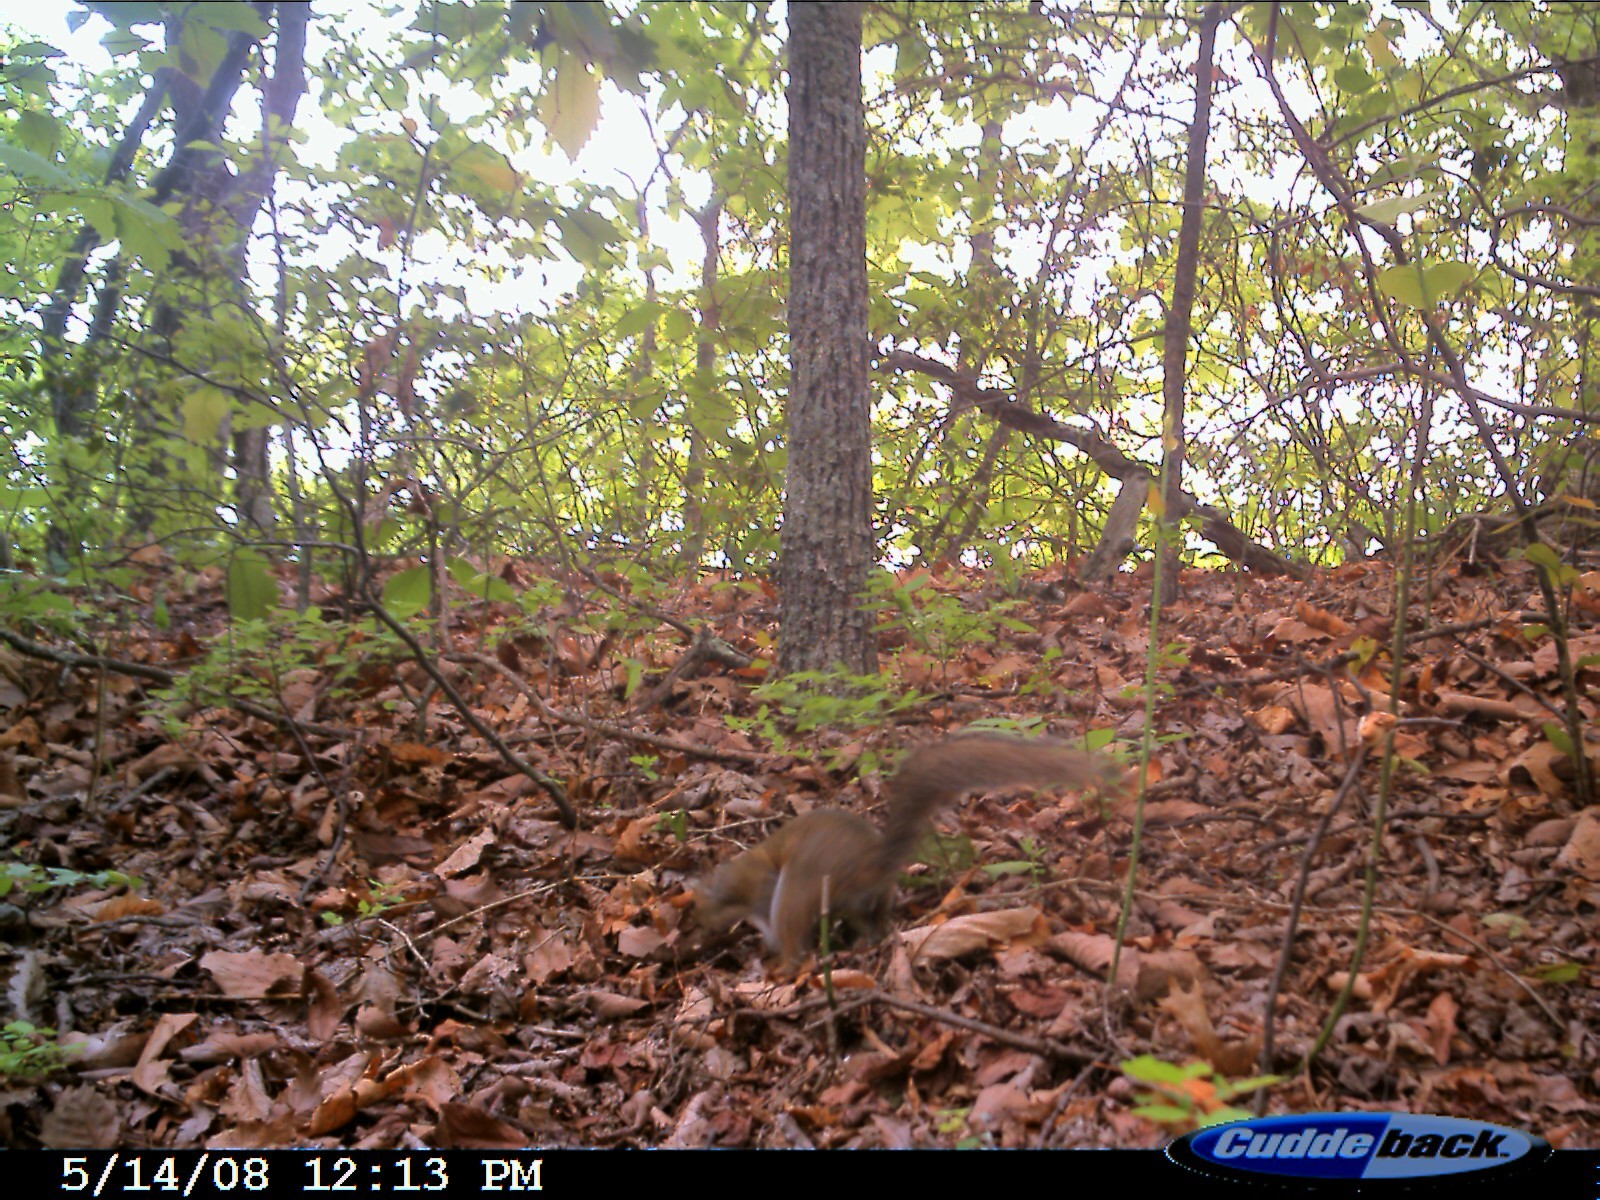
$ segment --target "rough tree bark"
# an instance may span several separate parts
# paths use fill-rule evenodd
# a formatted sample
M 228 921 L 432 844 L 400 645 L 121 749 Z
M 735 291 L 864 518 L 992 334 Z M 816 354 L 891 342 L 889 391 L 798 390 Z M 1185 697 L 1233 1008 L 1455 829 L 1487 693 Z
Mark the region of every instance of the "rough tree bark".
M 869 404 L 869 360 L 865 217 L 865 122 L 861 83 L 861 7 L 855 3 L 792 3 L 789 8 L 789 130 L 790 284 L 788 304 L 791 374 L 787 413 L 787 492 L 780 541 L 779 577 L 783 602 L 777 662 L 779 671 L 842 668 L 863 673 L 874 669 L 876 659 L 869 618 L 861 603 L 873 553 Z

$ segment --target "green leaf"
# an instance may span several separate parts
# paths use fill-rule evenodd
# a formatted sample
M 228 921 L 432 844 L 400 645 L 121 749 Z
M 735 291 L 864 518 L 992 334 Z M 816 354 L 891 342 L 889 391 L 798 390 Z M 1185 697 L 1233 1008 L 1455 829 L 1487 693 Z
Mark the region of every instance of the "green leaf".
M 46 186 L 65 187 L 75 186 L 76 182 L 70 175 L 54 163 L 27 149 L 0 140 L 0 166 L 10 170 L 25 182 Z
M 447 573 L 459 584 L 464 586 L 472 581 L 478 574 L 477 570 L 465 560 L 454 557 L 446 557 L 444 563 Z
M 1365 46 L 1375 65 L 1385 71 L 1400 65 L 1400 61 L 1393 52 L 1389 39 L 1380 32 L 1374 31 L 1366 38 Z
M 58 143 L 60 128 L 56 120 L 48 114 L 31 109 L 26 109 L 18 114 L 15 128 L 18 138 L 26 148 L 42 155 L 51 152 Z
M 1175 1124 L 1190 1121 L 1192 1114 L 1190 1110 L 1167 1104 L 1149 1104 L 1137 1106 L 1132 1110 L 1133 1114 L 1160 1124 Z
M 562 148 L 570 159 L 574 159 L 590 137 L 598 121 L 600 110 L 600 78 L 577 56 L 563 53 L 560 58 L 553 84 L 547 88 L 538 106 L 537 115 L 551 136 Z
M 1482 916 L 1481 925 L 1510 939 L 1514 939 L 1525 935 L 1531 927 L 1526 918 L 1518 914 L 1503 912 L 1497 912 Z
M 151 40 L 128 29 L 112 29 L 100 39 L 101 46 L 110 54 L 115 56 L 144 51 L 153 45 Z
M 659 303 L 640 300 L 628 309 L 617 321 L 613 329 L 616 336 L 623 337 L 637 335 L 654 326 L 661 318 L 663 309 Z
M 1582 969 L 1579 964 L 1571 962 L 1559 962 L 1561 963 L 1541 964 L 1522 973 L 1527 976 L 1548 984 L 1564 984 L 1576 981 L 1582 974 Z
M 51 44 L 35 40 L 20 43 L 10 50 L 11 58 L 56 58 L 65 56 L 65 52 Z
M 392 517 L 384 516 L 376 525 L 368 538 L 369 548 L 380 551 L 385 550 L 403 530 L 404 526 L 400 521 Z
M 1369 190 L 1375 190 L 1383 186 L 1412 179 L 1429 172 L 1438 170 L 1437 163 L 1423 155 L 1404 155 L 1383 163 L 1368 177 L 1366 185 Z
M 478 572 L 470 563 L 458 558 L 445 558 L 446 570 L 454 581 L 471 595 L 495 602 L 515 603 L 517 599 L 515 591 L 503 580 L 496 576 Z
M 1559 556 L 1555 550 L 1546 543 L 1533 543 L 1523 548 L 1520 555 L 1527 561 L 1551 571 L 1557 571 L 1562 564 Z
M 1229 1106 L 1200 1116 L 1198 1123 L 1203 1128 L 1248 1119 L 1254 1114 L 1250 1112 L 1236 1107 Z
M 505 155 L 481 143 L 472 143 L 460 154 L 456 156 L 452 164 L 455 169 L 466 172 L 496 193 L 515 193 L 520 185 L 520 175 L 511 165 Z
M 395 618 L 403 620 L 426 607 L 429 601 L 431 592 L 431 569 L 424 564 L 403 570 L 391 577 L 384 586 L 382 596 L 384 606 Z
M 1363 667 L 1372 659 L 1379 649 L 1379 644 L 1376 639 L 1368 635 L 1361 635 L 1352 642 L 1350 648 L 1351 653 L 1355 656 L 1353 665 L 1357 667 Z
M 222 422 L 228 413 L 229 403 L 227 395 L 215 387 L 202 386 L 192 390 L 184 397 L 182 408 L 184 435 L 190 441 L 198 445 L 208 445 L 216 441 Z
M 1376 81 L 1362 65 L 1351 63 L 1340 68 L 1333 73 L 1334 82 L 1343 90 L 1356 93 L 1366 92 L 1376 85 Z
M 1114 740 L 1115 732 L 1114 728 L 1098 728 L 1089 730 L 1084 736 L 1084 741 L 1087 748 L 1091 750 L 1103 749 Z
M 1453 261 L 1443 261 L 1429 264 L 1399 264 L 1380 271 L 1375 279 L 1380 291 L 1413 308 L 1430 308 L 1456 291 L 1476 275 L 1476 269 L 1467 264 Z
M 1376 280 L 1379 291 L 1413 308 L 1424 308 L 1424 287 L 1422 273 L 1414 265 L 1407 264 L 1393 266 L 1380 271 Z
M 214 29 L 242 32 L 259 39 L 266 36 L 269 31 L 269 25 L 250 5 L 212 0 L 208 2 L 193 4 L 184 9 L 185 16 L 192 15 Z
M 1571 756 L 1572 752 L 1572 743 L 1566 729 L 1554 722 L 1545 722 L 1540 726 L 1543 734 L 1553 747 L 1563 754 Z
M 1444 261 L 1433 264 L 1426 268 L 1424 276 L 1429 293 L 1438 299 L 1449 296 L 1474 279 L 1477 273 L 1477 269 L 1466 263 L 1455 261 Z
M 225 586 L 226 600 L 231 617 L 235 620 L 251 620 L 265 617 L 277 605 L 279 597 L 277 585 L 264 558 L 254 551 L 240 550 L 234 554 L 229 565 Z
M 1419 195 L 1388 198 L 1372 202 L 1362 206 L 1356 210 L 1358 214 L 1379 222 L 1390 223 L 1397 217 L 1424 207 L 1432 200 L 1434 193 L 1426 192 Z
M 1142 1055 L 1120 1064 L 1122 1071 L 1130 1077 L 1141 1082 L 1159 1084 L 1180 1085 L 1195 1077 L 1202 1077 L 1210 1073 L 1210 1068 L 1203 1064 L 1198 1063 L 1180 1067 L 1148 1055 Z

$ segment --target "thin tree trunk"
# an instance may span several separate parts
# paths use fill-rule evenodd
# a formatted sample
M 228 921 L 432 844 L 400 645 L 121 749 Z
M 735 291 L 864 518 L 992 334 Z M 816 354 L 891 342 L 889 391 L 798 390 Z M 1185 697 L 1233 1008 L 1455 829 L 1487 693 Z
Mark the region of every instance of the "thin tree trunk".
M 719 270 L 720 222 L 724 201 L 723 193 L 714 189 L 706 205 L 696 216 L 704 245 L 699 306 L 699 324 L 695 352 L 694 388 L 686 413 L 688 440 L 685 477 L 683 557 L 692 579 L 699 571 L 705 549 L 704 511 L 702 500 L 705 483 L 706 442 L 695 418 L 696 401 L 707 400 L 718 385 L 716 366 L 716 346 L 720 317 L 716 294 Z
M 301 4 L 278 4 L 272 75 L 263 85 L 261 152 L 249 172 L 240 178 L 228 205 L 235 227 L 236 241 L 229 256 L 242 290 L 249 235 L 255 219 L 275 181 L 286 131 L 293 127 L 296 111 L 306 85 L 304 55 L 309 7 Z M 235 498 L 239 516 L 246 526 L 265 533 L 274 525 L 268 454 L 270 425 L 258 418 L 234 433 Z
M 1208 143 L 1216 34 L 1225 6 L 1214 3 L 1202 10 L 1195 75 L 1195 106 L 1187 150 L 1184 191 L 1172 296 L 1163 333 L 1164 413 L 1162 484 L 1163 510 L 1159 519 L 1164 535 L 1157 540 L 1162 563 L 1161 601 L 1164 606 L 1175 601 L 1178 594 L 1181 534 L 1178 525 L 1186 452 L 1185 405 L 1187 351 L 1192 333 L 1192 318 L 1204 207 L 1206 156 Z

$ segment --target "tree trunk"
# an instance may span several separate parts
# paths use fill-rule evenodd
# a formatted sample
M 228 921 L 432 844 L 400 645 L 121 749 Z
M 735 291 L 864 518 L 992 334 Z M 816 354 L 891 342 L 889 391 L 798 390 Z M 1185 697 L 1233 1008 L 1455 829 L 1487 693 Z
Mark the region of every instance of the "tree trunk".
M 861 603 L 873 555 L 869 403 L 869 358 L 865 218 L 865 123 L 861 83 L 861 7 L 854 3 L 792 3 L 789 8 L 789 129 L 790 285 L 788 303 L 791 373 L 787 415 L 787 491 L 781 535 L 779 573 L 783 606 L 778 651 L 779 671 L 843 669 L 859 672 L 873 671 L 876 660 L 870 620 Z
M 256 216 L 274 184 L 282 151 L 306 85 L 304 56 L 309 8 L 296 4 L 278 4 L 272 73 L 263 86 L 261 153 L 235 187 L 229 206 L 237 231 L 237 242 L 231 255 L 242 290 L 248 239 Z M 241 523 L 258 532 L 269 532 L 274 524 L 268 451 L 269 426 L 258 418 L 234 433 L 235 498 Z
M 683 514 L 683 556 L 690 580 L 698 576 L 705 550 L 704 510 L 702 500 L 705 484 L 705 459 L 709 452 L 697 418 L 707 410 L 707 403 L 719 383 L 716 366 L 720 311 L 717 298 L 720 248 L 720 221 L 724 203 L 724 194 L 715 187 L 705 207 L 695 216 L 703 239 L 703 252 L 693 388 L 686 405 L 687 446 Z
M 1192 333 L 1191 317 L 1195 292 L 1201 230 L 1203 225 L 1206 158 L 1209 131 L 1215 40 L 1224 5 L 1213 3 L 1202 11 L 1195 75 L 1195 104 L 1187 151 L 1184 191 L 1172 296 L 1165 325 L 1163 347 L 1165 421 L 1163 443 L 1161 536 L 1157 543 L 1162 565 L 1161 604 L 1171 604 L 1177 599 L 1180 540 L 1179 516 L 1186 451 L 1185 415 L 1186 357 Z

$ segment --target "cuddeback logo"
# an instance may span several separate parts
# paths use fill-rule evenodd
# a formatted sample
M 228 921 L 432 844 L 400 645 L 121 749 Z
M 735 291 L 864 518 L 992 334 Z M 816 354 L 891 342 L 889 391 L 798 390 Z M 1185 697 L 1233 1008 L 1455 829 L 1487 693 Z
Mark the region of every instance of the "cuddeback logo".
M 1491 1172 L 1498 1174 L 1544 1160 L 1550 1148 L 1542 1139 L 1509 1129 L 1470 1120 L 1409 1114 L 1346 1113 L 1275 1117 L 1241 1121 L 1197 1131 L 1173 1142 L 1167 1150 L 1173 1161 L 1211 1175 L 1234 1179 L 1292 1179 L 1302 1183 L 1329 1182 L 1415 1181 L 1429 1177 Z

